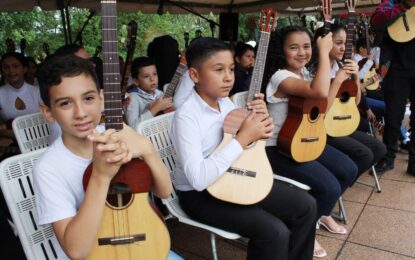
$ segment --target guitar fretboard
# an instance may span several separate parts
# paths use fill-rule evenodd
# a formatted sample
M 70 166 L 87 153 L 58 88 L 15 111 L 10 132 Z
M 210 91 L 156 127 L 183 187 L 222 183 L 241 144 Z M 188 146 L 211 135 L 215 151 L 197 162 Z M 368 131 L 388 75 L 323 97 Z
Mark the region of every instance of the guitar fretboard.
M 346 39 L 346 46 L 343 60 L 348 59 L 352 59 L 353 46 L 354 38 L 354 26 L 356 21 L 355 12 L 353 11 L 349 11 L 348 14 L 347 24 L 346 31 L 347 34 Z
M 270 37 L 270 34 L 272 26 L 271 24 L 268 32 L 262 31 L 261 32 L 260 39 L 258 44 L 258 48 L 253 71 L 252 78 L 250 84 L 248 93 L 247 102 L 249 102 L 255 99 L 255 94 L 259 93 L 260 91 L 261 86 L 263 78 L 264 70 Z
M 117 30 L 117 17 L 116 0 L 101 0 L 102 16 L 102 38 L 103 60 L 104 97 L 105 105 L 105 109 L 106 129 L 112 129 L 121 130 L 123 126 L 122 106 L 120 88 L 120 79 L 119 60 Z
M 182 76 L 187 69 L 187 67 L 185 64 L 179 63 L 179 66 L 178 66 L 174 75 L 170 83 L 170 84 L 164 94 L 164 97 L 173 97 L 174 95 L 179 82 Z

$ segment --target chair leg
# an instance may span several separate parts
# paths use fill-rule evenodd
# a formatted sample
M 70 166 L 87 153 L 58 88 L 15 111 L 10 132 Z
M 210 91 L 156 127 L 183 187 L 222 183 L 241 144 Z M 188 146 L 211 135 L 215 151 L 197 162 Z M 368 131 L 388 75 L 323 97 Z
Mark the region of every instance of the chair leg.
M 359 181 L 357 181 L 357 183 L 370 187 L 375 188 L 378 193 L 382 192 L 381 191 L 381 187 L 379 182 L 379 178 L 378 176 L 374 165 L 372 165 L 371 169 L 373 177 L 374 177 L 375 181 L 375 185 L 369 184 L 365 182 Z
M 210 233 L 210 237 L 211 245 L 212 250 L 213 260 L 218 260 L 217 252 L 216 243 L 216 239 L 215 239 L 216 237 L 214 233 Z
M 346 214 L 345 208 L 342 199 L 342 197 L 340 197 L 338 201 L 339 205 L 339 209 L 337 213 L 332 213 L 331 215 L 339 220 L 341 220 L 344 224 L 348 224 L 348 220 Z

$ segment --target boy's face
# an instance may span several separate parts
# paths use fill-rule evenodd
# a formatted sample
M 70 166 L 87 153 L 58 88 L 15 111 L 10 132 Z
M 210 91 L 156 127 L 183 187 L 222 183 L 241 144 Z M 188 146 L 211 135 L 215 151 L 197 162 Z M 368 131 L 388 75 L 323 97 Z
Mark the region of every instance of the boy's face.
M 255 52 L 249 49 L 245 51 L 245 53 L 240 57 L 235 57 L 236 62 L 244 69 L 248 70 L 249 69 L 253 67 L 255 62 Z
M 205 100 L 207 99 L 215 102 L 218 98 L 227 97 L 234 84 L 234 63 L 233 54 L 227 50 L 223 51 L 218 51 L 212 55 L 196 68 L 192 67 L 189 70 L 189 74 L 191 78 L 197 86 L 197 90 L 200 96 Z
M 156 67 L 155 65 L 151 65 L 149 66 L 141 67 L 138 72 L 138 77 L 137 75 L 136 82 L 137 86 L 147 93 L 154 94 L 154 93 L 158 86 L 158 76 L 157 72 Z
M 50 107 L 41 104 L 41 109 L 49 122 L 56 120 L 59 124 L 62 130 L 63 137 L 67 139 L 84 139 L 93 131 L 100 120 L 103 106 L 103 98 L 102 93 L 99 93 L 95 83 L 91 77 L 83 74 L 73 77 L 63 77 L 62 82 L 58 85 L 52 86 L 49 91 L 50 97 Z

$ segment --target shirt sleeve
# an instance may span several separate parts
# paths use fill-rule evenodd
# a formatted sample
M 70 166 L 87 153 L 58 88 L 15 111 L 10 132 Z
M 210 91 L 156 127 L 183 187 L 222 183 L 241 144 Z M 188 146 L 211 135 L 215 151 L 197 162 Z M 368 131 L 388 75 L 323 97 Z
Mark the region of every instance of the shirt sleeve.
M 397 3 L 397 1 L 391 0 L 386 0 L 379 4 L 378 6 L 375 10 L 373 14 L 372 13 L 371 22 L 372 26 L 373 26 L 381 30 L 382 29 L 386 29 L 386 27 L 390 24 L 397 18 L 399 14 L 406 10 L 405 6 L 401 3 Z
M 77 212 L 76 205 L 76 198 L 70 193 L 68 189 L 61 188 L 67 186 L 63 179 L 58 177 L 58 174 L 51 168 L 44 163 L 39 166 L 34 168 L 34 185 L 36 197 L 36 203 L 39 220 L 39 225 L 50 224 L 63 219 L 75 216 Z
M 192 81 L 188 72 L 188 70 L 186 70 L 182 76 L 180 81 L 177 87 L 173 100 L 173 104 L 175 109 L 177 110 L 185 101 L 190 95 L 194 87 L 194 82 Z
M 371 60 L 367 60 L 366 62 L 359 71 L 359 79 L 364 79 L 365 76 L 369 71 L 373 65 L 373 61 Z
M 173 127 L 173 132 L 175 135 L 173 139 L 175 143 L 175 148 L 177 152 L 177 157 L 180 161 L 186 178 L 191 186 L 196 190 L 201 191 L 205 189 L 215 182 L 237 159 L 243 151 L 243 149 L 239 143 L 239 142 L 233 139 L 220 150 L 213 153 L 205 158 L 203 155 L 202 138 L 200 129 L 198 129 L 198 121 L 185 113 L 178 113 L 175 117 Z
M 274 96 L 275 94 L 278 90 L 279 85 L 286 79 L 290 77 L 295 78 L 300 78 L 299 76 L 289 71 L 285 70 L 279 70 L 271 77 L 270 81 L 267 86 L 266 91 L 266 98 L 269 104 L 270 103 L 275 103 L 280 101 Z
M 132 94 L 130 96 L 130 100 L 126 110 L 127 123 L 131 128 L 136 129 L 138 125 L 140 122 L 153 117 L 152 113 L 148 110 L 147 110 L 142 113 L 140 110 L 140 105 L 141 99 L 138 95 Z

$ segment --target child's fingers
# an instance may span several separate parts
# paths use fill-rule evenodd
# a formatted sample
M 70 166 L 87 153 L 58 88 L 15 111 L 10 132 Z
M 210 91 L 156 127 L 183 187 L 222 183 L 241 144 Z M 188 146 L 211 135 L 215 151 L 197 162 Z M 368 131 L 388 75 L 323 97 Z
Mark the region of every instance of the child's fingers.
M 103 143 L 107 142 L 109 138 L 112 134 L 116 132 L 116 130 L 112 129 L 110 129 L 103 132 L 104 133 L 99 133 L 94 130 L 94 131 L 92 134 L 88 135 L 88 139 L 91 141 L 98 143 Z

